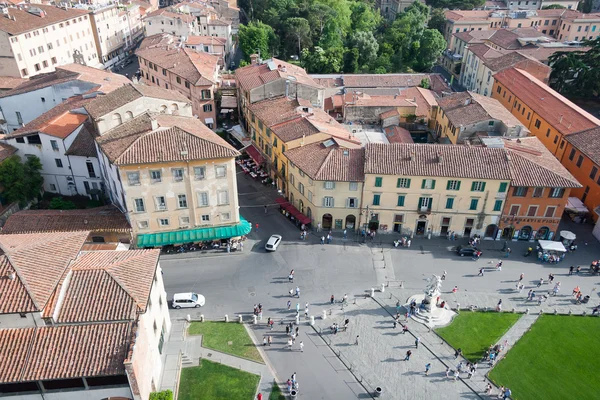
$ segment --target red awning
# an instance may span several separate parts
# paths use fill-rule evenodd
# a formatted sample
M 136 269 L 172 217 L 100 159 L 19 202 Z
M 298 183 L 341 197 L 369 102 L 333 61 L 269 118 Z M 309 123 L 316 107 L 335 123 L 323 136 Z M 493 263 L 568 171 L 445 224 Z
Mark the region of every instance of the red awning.
M 290 207 L 290 203 L 282 197 L 278 197 L 280 198 L 276 198 L 275 201 L 277 203 L 283 208 L 286 209 L 289 205 Z
M 251 145 L 247 147 L 246 146 L 245 150 L 248 155 L 259 165 L 263 163 L 264 159 L 261 155 L 259 151 L 254 145 Z
M 290 204 L 287 208 L 288 212 L 296 219 L 301 223 L 306 225 L 310 223 L 311 223 L 311 219 L 305 216 L 296 208 L 294 206 Z

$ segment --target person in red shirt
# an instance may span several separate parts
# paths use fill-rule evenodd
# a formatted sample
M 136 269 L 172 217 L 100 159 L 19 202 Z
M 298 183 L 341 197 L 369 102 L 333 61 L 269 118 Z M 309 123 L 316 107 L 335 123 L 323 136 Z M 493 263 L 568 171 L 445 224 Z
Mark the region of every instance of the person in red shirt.
M 263 397 L 262 393 L 258 393 L 257 398 L 257 400 L 262 400 L 263 398 Z

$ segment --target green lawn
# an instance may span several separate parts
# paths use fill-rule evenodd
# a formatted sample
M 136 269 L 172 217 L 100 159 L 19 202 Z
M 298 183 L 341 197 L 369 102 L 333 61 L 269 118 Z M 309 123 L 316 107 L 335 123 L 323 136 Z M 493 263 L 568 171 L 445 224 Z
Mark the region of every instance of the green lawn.
M 597 376 L 597 364 L 600 357 L 600 347 L 598 343 L 600 339 L 600 318 L 544 315 L 538 319 L 529 332 L 524 335 L 490 373 L 490 378 L 497 384 L 511 388 L 513 399 L 599 399 L 600 381 Z
M 257 362 L 264 363 L 262 358 L 255 345 L 252 341 L 243 325 L 238 323 L 228 322 L 230 323 L 220 322 L 192 322 L 188 330 L 188 334 L 193 335 L 203 335 L 202 342 L 203 347 L 211 349 L 252 360 Z
M 253 399 L 260 380 L 259 376 L 241 370 L 217 363 L 202 359 L 199 367 L 182 368 L 181 373 L 178 398 L 180 400 L 251 400 Z
M 481 312 L 476 312 L 464 311 L 455 317 L 453 321 L 449 326 L 437 329 L 436 332 L 447 342 L 456 349 L 461 348 L 463 352 L 463 356 L 471 361 L 479 361 L 491 344 L 495 344 L 521 316 L 515 313 Z
M 273 384 L 271 393 L 269 397 L 269 400 L 283 400 L 287 399 L 285 397 L 282 393 L 280 388 L 278 384 L 274 382 Z

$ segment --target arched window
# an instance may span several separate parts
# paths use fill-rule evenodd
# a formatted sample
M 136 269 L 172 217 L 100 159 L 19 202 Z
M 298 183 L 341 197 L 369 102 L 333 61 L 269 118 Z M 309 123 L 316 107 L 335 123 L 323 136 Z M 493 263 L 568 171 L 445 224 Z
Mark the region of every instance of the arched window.
M 167 111 L 167 107 L 166 105 L 162 105 L 160 108 L 160 113 L 166 113 Z
M 133 119 L 133 113 L 131 111 L 127 111 L 125 114 L 125 121 L 127 121 Z
M 120 114 L 118 113 L 114 113 L 112 117 L 113 123 L 113 127 L 120 125 L 122 122 L 122 118 Z
M 171 106 L 171 110 L 174 111 L 178 111 L 178 109 L 179 109 L 177 104 L 175 103 L 174 102 Z

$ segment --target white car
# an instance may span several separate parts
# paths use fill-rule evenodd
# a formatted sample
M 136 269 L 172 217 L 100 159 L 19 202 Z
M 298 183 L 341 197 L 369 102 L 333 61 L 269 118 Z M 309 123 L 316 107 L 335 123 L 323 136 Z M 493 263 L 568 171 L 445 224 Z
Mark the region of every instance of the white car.
M 268 251 L 276 251 L 277 248 L 281 242 L 283 236 L 279 235 L 272 235 L 267 242 L 264 248 Z
M 172 305 L 174 309 L 186 308 L 201 307 L 205 305 L 205 297 L 202 295 L 190 292 L 188 293 L 179 293 L 173 295 Z

